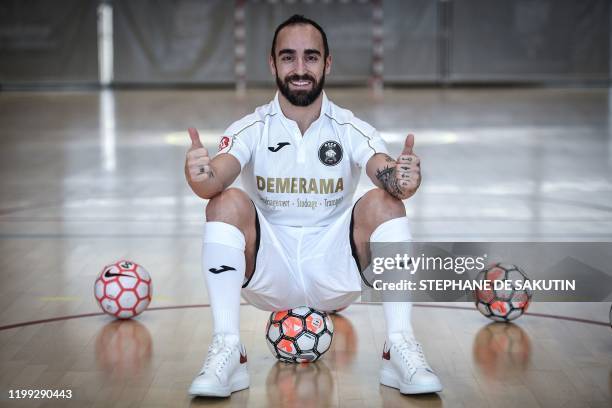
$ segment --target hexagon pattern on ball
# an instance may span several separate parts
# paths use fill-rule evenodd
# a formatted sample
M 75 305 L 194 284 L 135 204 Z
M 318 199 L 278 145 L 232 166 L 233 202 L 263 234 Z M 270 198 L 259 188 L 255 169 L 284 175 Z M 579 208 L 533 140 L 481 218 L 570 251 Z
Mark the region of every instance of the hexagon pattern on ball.
M 518 281 L 528 281 L 530 280 L 525 273 L 518 266 L 509 264 L 495 263 L 479 273 L 476 279 L 479 282 L 490 281 L 491 287 L 483 290 L 475 290 L 474 295 L 476 308 L 485 316 L 492 320 L 500 322 L 506 322 L 514 320 L 524 314 L 530 303 L 532 296 L 532 291 L 518 287 Z M 511 289 L 501 289 L 495 288 L 495 281 L 511 281 Z
M 151 301 L 152 295 L 152 283 L 151 278 L 147 270 L 140 265 L 131 261 L 125 260 L 121 260 L 104 267 L 98 276 L 94 284 L 94 295 L 101 309 L 106 313 L 120 319 L 127 319 L 138 315 L 146 309 Z
M 317 361 L 329 348 L 333 337 L 333 323 L 327 313 L 307 307 L 299 307 L 290 310 L 271 313 L 267 323 L 266 332 L 266 342 L 273 355 L 281 361 L 291 363 L 300 363 Z

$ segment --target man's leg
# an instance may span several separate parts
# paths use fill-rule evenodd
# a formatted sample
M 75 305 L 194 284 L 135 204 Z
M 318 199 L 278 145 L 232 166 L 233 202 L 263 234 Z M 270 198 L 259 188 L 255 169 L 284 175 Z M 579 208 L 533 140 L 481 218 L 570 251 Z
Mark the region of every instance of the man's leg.
M 383 352 L 383 368 L 381 372 L 381 383 L 397 388 L 403 393 L 421 393 L 441 391 L 441 385 L 437 377 L 426 362 L 421 346 L 414 338 L 411 321 L 412 302 L 387 302 L 383 293 L 383 307 L 387 333 L 387 339 Z M 370 242 L 407 242 L 411 241 L 411 236 L 403 202 L 397 199 L 381 189 L 369 190 L 356 204 L 353 213 L 353 238 L 359 261 L 359 267 L 363 272 L 371 261 Z
M 206 208 L 206 222 L 203 240 L 202 258 L 203 272 L 206 280 L 208 293 L 213 317 L 214 333 L 239 334 L 239 318 L 240 292 L 245 278 L 249 278 L 253 272 L 254 268 L 256 233 L 256 213 L 253 205 L 247 194 L 238 189 L 232 188 L 221 193 L 210 200 Z
M 256 234 L 256 214 L 253 204 L 246 194 L 240 190 L 232 188 L 224 191 L 210 200 L 206 208 L 206 216 L 207 220 L 203 239 L 202 262 L 213 318 L 213 338 L 206 361 L 201 371 L 192 384 L 189 394 L 208 396 L 229 396 L 232 392 L 249 387 L 249 378 L 246 369 L 246 352 L 240 343 L 239 332 L 240 293 L 245 277 L 249 278 L 255 269 Z
M 373 189 L 366 193 L 355 205 L 354 213 L 353 236 L 360 264 L 360 270 L 364 270 L 371 263 L 370 242 L 405 242 L 411 239 L 406 216 L 405 208 L 402 201 L 397 199 L 381 189 Z M 412 304 L 408 302 L 383 302 L 383 307 L 388 337 L 395 333 L 412 332 L 411 318 Z

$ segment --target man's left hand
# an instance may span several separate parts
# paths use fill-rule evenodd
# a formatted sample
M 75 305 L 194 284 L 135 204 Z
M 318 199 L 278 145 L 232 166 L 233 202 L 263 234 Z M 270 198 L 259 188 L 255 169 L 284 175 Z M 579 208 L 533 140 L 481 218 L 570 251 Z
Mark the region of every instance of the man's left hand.
M 421 182 L 420 160 L 418 156 L 413 153 L 414 143 L 414 134 L 408 134 L 405 141 L 404 147 L 402 152 L 396 161 L 396 169 L 395 174 L 398 190 L 397 198 L 406 199 L 412 196 L 417 190 Z

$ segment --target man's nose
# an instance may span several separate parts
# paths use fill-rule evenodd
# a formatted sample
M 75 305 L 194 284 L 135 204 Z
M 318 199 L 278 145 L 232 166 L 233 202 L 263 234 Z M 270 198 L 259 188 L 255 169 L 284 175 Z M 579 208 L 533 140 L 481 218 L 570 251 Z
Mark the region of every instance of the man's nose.
M 296 59 L 296 63 L 295 70 L 296 74 L 301 75 L 305 74 L 306 70 L 306 67 L 303 59 L 302 58 L 298 58 Z

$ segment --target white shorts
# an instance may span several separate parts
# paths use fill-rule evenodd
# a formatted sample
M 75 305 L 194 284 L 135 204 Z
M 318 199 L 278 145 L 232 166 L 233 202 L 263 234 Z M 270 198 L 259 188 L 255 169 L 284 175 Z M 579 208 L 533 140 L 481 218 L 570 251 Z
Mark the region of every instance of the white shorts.
M 259 248 L 257 252 L 255 270 L 250 279 L 243 284 L 242 295 L 249 303 L 262 310 L 275 311 L 291 309 L 301 306 L 307 306 L 319 310 L 329 311 L 343 308 L 356 300 L 361 295 L 361 276 L 351 248 L 350 234 L 353 205 L 331 224 L 325 227 L 293 227 L 270 224 L 257 209 L 259 232 Z

